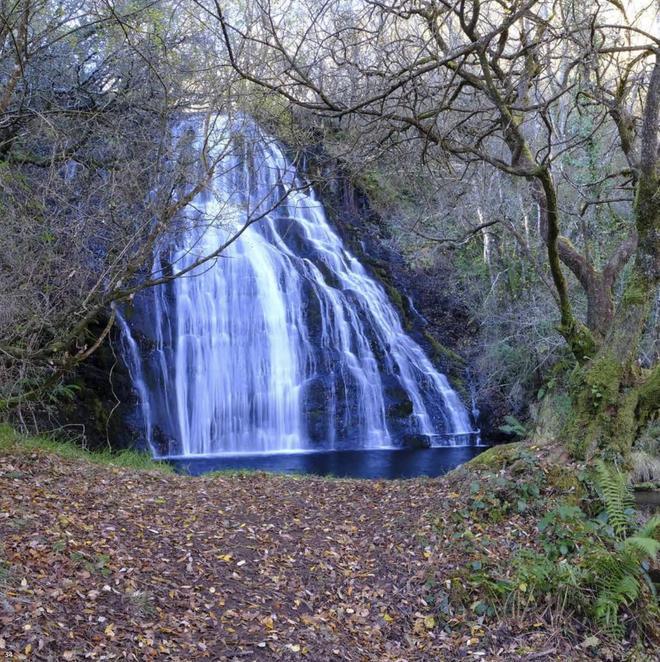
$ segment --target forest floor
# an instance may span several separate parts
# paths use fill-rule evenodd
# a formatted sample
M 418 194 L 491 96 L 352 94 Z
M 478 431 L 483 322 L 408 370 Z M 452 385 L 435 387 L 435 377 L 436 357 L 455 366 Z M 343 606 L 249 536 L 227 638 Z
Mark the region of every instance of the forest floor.
M 344 480 L 257 474 L 195 478 L 95 464 L 38 450 L 17 448 L 0 451 L 0 659 L 74 660 L 78 659 L 259 660 L 561 660 L 592 659 L 593 638 L 581 644 L 560 629 L 564 626 L 527 609 L 513 617 L 488 619 L 469 609 L 455 609 L 451 603 L 462 582 L 469 583 L 470 551 L 456 529 L 456 514 L 464 511 L 467 485 L 461 472 L 445 478 L 392 481 Z M 481 556 L 501 555 L 530 538 L 533 521 L 523 513 L 490 525 L 466 523 L 470 540 L 482 540 Z

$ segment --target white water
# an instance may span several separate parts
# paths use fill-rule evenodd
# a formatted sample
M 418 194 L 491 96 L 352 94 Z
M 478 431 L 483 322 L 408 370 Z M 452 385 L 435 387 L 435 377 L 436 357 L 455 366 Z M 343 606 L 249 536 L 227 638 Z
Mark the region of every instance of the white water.
M 398 315 L 383 289 L 344 247 L 313 191 L 304 186 L 278 144 L 252 127 L 240 129 L 242 148 L 231 150 L 230 129 L 222 123 L 211 134 L 210 143 L 227 152 L 211 185 L 186 209 L 186 229 L 171 248 L 156 255 L 153 273 L 178 272 L 224 243 L 248 218 L 269 211 L 224 252 L 219 259 L 138 297 L 129 325 L 122 319 L 127 360 L 140 402 L 146 437 L 156 455 L 208 455 L 228 453 L 291 451 L 316 448 L 381 448 L 401 444 L 407 435 L 427 435 L 440 445 L 453 445 L 473 431 L 466 409 L 444 375 L 436 370 L 420 346 L 404 332 Z M 179 126 L 178 135 L 193 127 L 198 134 L 202 125 L 193 121 Z

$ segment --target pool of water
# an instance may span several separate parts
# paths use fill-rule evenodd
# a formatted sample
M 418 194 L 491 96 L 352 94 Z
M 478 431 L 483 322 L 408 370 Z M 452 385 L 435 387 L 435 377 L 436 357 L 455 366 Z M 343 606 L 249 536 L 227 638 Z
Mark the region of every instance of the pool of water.
M 442 475 L 484 451 L 488 446 L 466 446 L 462 447 L 443 447 L 420 449 L 391 449 L 355 450 L 210 456 L 169 458 L 177 471 L 197 475 L 213 471 L 258 470 L 273 472 L 309 474 L 350 478 L 385 479 L 411 478 L 421 476 L 433 477 Z

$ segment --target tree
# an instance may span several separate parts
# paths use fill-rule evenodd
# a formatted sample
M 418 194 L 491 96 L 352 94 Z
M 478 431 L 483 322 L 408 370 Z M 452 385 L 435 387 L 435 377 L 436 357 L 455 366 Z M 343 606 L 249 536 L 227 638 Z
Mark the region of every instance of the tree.
M 257 2 L 247 13 L 223 12 L 219 2 L 199 4 L 225 44 L 231 64 L 243 79 L 281 96 L 291 104 L 331 120 L 338 130 L 354 130 L 381 148 L 414 140 L 422 156 L 469 174 L 480 163 L 527 182 L 538 211 L 538 228 L 547 250 L 546 261 L 555 290 L 560 320 L 558 328 L 577 361 L 572 390 L 573 410 L 565 432 L 578 455 L 606 451 L 627 453 L 640 427 L 656 414 L 660 375 L 657 365 L 647 370 L 638 364 L 639 343 L 660 273 L 658 258 L 658 109 L 660 102 L 660 40 L 644 27 L 653 10 L 639 2 L 628 9 L 614 0 L 606 3 L 565 0 L 467 0 L 459 2 L 408 0 L 401 2 L 365 0 L 347 6 L 309 0 L 303 3 Z M 601 178 L 577 189 L 583 198 L 575 204 L 561 173 L 565 160 L 596 141 L 603 141 L 615 134 Z M 604 205 L 619 218 L 628 218 L 615 246 L 598 265 L 594 259 L 588 231 L 577 244 L 562 233 L 562 227 L 580 224 L 580 218 L 590 214 L 594 234 L 605 230 L 596 213 Z M 584 291 L 588 303 L 585 320 L 576 315 L 564 266 Z
M 153 268 L 154 252 L 165 250 L 192 226 L 184 208 L 229 164 L 224 157 L 246 147 L 226 139 L 241 119 L 230 114 L 230 100 L 236 75 L 229 69 L 208 68 L 204 35 L 178 2 L 134 2 L 19 0 L 13 3 L 0 3 L 0 80 L 4 85 L 0 98 L 0 204 L 3 210 L 3 231 L 0 237 L 0 414 L 45 398 L 62 393 L 62 379 L 95 352 L 112 331 L 117 305 L 127 304 L 139 290 L 165 283 L 213 260 L 251 224 L 266 215 L 268 209 L 246 210 L 245 225 L 228 234 L 226 245 L 201 255 L 187 269 L 161 272 Z M 188 131 L 175 137 L 184 109 L 201 108 L 194 148 Z M 213 217 L 194 218 L 201 230 L 225 221 L 224 207 Z

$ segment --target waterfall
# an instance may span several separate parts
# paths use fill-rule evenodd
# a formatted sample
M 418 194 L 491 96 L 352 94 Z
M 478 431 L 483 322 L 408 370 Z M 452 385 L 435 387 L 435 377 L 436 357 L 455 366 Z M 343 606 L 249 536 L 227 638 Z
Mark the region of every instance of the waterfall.
M 156 252 L 152 275 L 177 274 L 227 241 L 250 218 L 262 216 L 216 258 L 169 282 L 139 294 L 121 322 L 127 361 L 140 403 L 147 439 L 155 455 L 201 455 L 227 453 L 389 447 L 426 439 L 437 445 L 464 443 L 473 430 L 466 409 L 444 375 L 437 371 L 421 347 L 406 332 L 384 289 L 348 250 L 330 224 L 314 191 L 301 178 L 279 144 L 249 123 L 241 127 L 219 120 L 207 139 L 210 155 L 223 154 L 211 183 L 187 206 L 181 223 L 186 229 Z M 193 153 L 201 153 L 203 124 L 192 118 L 177 126 L 176 137 L 191 136 Z

